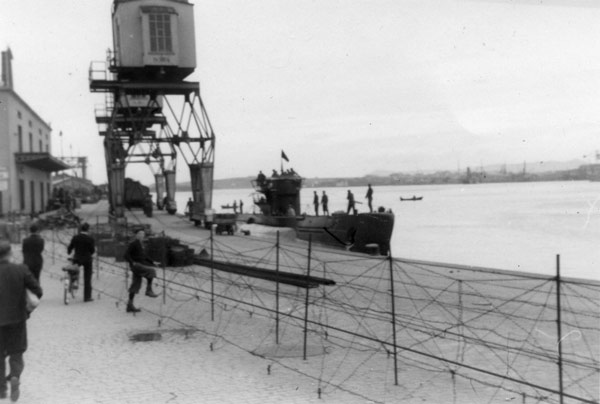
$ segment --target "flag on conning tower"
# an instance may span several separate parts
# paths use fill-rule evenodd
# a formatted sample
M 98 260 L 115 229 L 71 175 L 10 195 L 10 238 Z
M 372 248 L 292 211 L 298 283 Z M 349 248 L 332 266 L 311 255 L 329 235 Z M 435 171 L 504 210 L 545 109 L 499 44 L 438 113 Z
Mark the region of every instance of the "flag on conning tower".
M 287 161 L 288 163 L 289 161 L 289 160 L 287 156 L 283 150 L 281 152 L 281 158 Z

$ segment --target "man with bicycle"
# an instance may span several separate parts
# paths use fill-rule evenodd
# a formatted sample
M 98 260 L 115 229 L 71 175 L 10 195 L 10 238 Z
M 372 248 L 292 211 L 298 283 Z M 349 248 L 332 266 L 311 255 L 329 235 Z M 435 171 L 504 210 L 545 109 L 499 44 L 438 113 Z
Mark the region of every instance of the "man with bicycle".
M 74 251 L 73 263 L 84 267 L 84 302 L 91 302 L 95 299 L 92 298 L 92 265 L 93 263 L 92 256 L 95 252 L 95 240 L 88 234 L 89 228 L 89 223 L 83 223 L 80 228 L 80 232 L 73 237 L 67 249 L 68 254 Z

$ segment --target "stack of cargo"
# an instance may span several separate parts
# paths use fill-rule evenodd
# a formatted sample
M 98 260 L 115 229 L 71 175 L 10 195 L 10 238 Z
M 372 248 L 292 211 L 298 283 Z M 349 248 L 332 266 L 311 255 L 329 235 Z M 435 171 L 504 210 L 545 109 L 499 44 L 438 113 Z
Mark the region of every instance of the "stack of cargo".
M 166 236 L 148 237 L 146 246 L 149 255 L 152 260 L 160 263 L 165 262 L 166 266 L 178 267 L 182 266 L 191 265 L 193 261 L 194 250 L 185 245 L 182 245 L 180 241 Z

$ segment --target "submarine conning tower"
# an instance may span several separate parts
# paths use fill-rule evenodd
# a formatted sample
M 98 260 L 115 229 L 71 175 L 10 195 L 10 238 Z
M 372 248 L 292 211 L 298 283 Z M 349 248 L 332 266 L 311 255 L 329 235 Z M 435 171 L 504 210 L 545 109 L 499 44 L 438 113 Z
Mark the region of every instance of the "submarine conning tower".
M 175 205 L 175 175 L 178 156 L 182 155 L 189 168 L 194 196 L 194 211 L 201 215 L 211 208 L 213 181 L 215 135 L 201 98 L 199 82 L 185 81 L 196 69 L 194 14 L 193 4 L 186 0 L 114 0 L 112 7 L 113 50 L 108 50 L 106 62 L 92 62 L 90 69 L 90 91 L 106 93 L 104 109 L 96 109 L 96 121 L 104 141 L 112 214 L 117 217 L 124 217 L 124 182 L 126 166 L 131 163 L 146 163 L 153 172 L 158 190 L 163 188 L 162 178 L 166 179 L 166 199 L 170 207 Z M 174 214 L 176 209 L 170 209 L 169 213 Z

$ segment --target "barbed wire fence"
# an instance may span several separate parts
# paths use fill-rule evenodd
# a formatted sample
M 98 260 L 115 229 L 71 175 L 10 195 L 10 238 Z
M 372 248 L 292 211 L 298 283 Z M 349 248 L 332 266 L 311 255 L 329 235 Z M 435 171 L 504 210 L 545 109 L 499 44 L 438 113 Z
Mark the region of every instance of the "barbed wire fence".
M 163 292 L 161 298 L 143 301 L 144 310 L 156 314 L 159 327 L 185 327 L 202 332 L 213 351 L 228 343 L 269 361 L 265 374 L 276 371 L 278 365 L 315 380 L 315 395 L 334 398 L 337 390 L 341 390 L 373 402 L 384 403 L 415 399 L 435 401 L 443 397 L 446 402 L 568 402 L 597 403 L 599 399 L 600 361 L 600 283 L 561 278 L 559 257 L 554 277 L 436 263 L 344 253 L 276 241 L 251 241 L 241 236 L 209 236 L 185 240 L 186 244 L 204 257 L 203 264 L 160 268 L 158 281 Z M 125 262 L 106 256 L 97 258 L 94 288 L 97 293 L 114 299 L 124 309 L 130 272 Z M 206 256 L 209 261 L 324 279 L 335 283 L 300 286 L 220 270 L 207 263 Z M 67 262 L 66 247 L 73 233 L 72 229 L 47 231 L 45 236 L 56 263 Z

